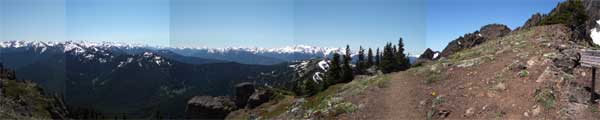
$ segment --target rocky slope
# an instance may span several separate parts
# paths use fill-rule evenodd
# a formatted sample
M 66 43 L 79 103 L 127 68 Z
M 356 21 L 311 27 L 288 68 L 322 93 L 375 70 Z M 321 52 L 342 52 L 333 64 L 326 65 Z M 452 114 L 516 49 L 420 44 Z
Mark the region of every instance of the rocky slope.
M 480 30 L 479 30 L 472 33 L 464 34 L 466 35 L 460 37 L 455 40 L 451 41 L 441 53 L 441 57 L 447 57 L 461 50 L 470 48 L 478 45 L 489 40 L 498 38 L 508 34 L 511 31 L 507 26 L 499 24 L 491 24 L 483 26 Z
M 43 90 L 36 84 L 28 81 L 19 81 L 15 80 L 14 72 L 4 72 L 9 70 L 5 69 L 0 65 L 0 119 L 67 119 L 69 113 L 66 107 L 62 98 L 55 94 L 53 95 L 49 95 L 45 94 Z
M 591 47 L 573 42 L 569 28 L 562 25 L 552 25 L 550 26 L 539 26 L 521 30 L 500 38 L 491 40 L 472 48 L 460 51 L 446 58 L 426 63 L 422 66 L 413 68 L 406 71 L 392 74 L 390 88 L 371 91 L 359 95 L 352 103 L 361 106 L 354 112 L 337 116 L 342 118 L 385 119 L 535 119 L 596 119 L 600 118 L 598 110 L 600 106 L 596 104 L 589 104 L 590 91 L 586 90 L 590 83 L 590 70 L 578 65 L 579 58 L 578 53 L 580 49 Z

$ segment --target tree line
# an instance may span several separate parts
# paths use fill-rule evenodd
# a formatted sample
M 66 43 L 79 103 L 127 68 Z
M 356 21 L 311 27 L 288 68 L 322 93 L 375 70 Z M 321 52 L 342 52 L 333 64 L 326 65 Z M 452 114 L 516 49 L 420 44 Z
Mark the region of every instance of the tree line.
M 309 90 L 305 90 L 306 94 L 311 95 L 316 93 L 325 89 L 329 86 L 339 83 L 345 83 L 349 82 L 353 80 L 355 75 L 364 75 L 377 74 L 377 71 L 381 71 L 383 73 L 389 73 L 398 71 L 402 71 L 408 69 L 411 65 L 408 57 L 405 53 L 404 44 L 401 37 L 396 45 L 389 42 L 384 46 L 382 51 L 377 47 L 374 53 L 372 48 L 368 48 L 366 55 L 365 54 L 365 49 L 361 46 L 359 46 L 358 53 L 356 56 L 356 61 L 352 64 L 353 60 L 351 53 L 350 46 L 346 45 L 345 51 L 341 53 L 336 52 L 332 53 L 332 56 L 329 61 L 329 68 L 325 71 L 323 83 L 315 83 L 310 80 L 306 81 L 309 82 L 304 86 Z

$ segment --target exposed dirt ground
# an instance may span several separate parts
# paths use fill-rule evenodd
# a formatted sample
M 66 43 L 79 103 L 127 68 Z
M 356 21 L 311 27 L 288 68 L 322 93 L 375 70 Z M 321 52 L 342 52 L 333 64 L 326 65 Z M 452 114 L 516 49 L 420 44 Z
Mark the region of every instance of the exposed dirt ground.
M 392 75 L 392 79 L 388 88 L 372 88 L 360 95 L 351 97 L 350 101 L 359 105 L 359 109 L 354 113 L 340 116 L 340 118 L 347 119 L 388 119 L 401 118 L 412 119 L 423 118 L 425 115 L 423 109 L 419 109 L 419 101 L 429 96 L 420 90 L 423 86 L 419 80 L 421 78 L 407 73 L 396 73 Z
M 503 39 L 489 41 L 484 44 L 473 49 L 483 51 L 475 55 L 456 60 L 460 62 L 448 62 L 448 64 L 442 64 L 441 72 L 434 74 L 418 74 L 417 70 L 392 73 L 392 80 L 388 88 L 371 88 L 359 95 L 349 98 L 353 103 L 359 105 L 359 109 L 353 113 L 340 115 L 339 118 L 346 119 L 472 119 L 587 119 L 600 119 L 599 105 L 591 105 L 581 100 L 590 99 L 579 89 L 589 85 L 590 72 L 581 67 L 576 67 L 573 73 L 573 79 L 564 76 L 554 77 L 550 75 L 541 75 L 546 71 L 551 71 L 553 61 L 547 58 L 548 53 L 557 52 L 550 44 L 566 45 L 566 35 L 561 26 L 547 26 L 535 28 L 530 31 L 524 31 Z M 487 61 L 483 60 L 476 64 L 465 67 L 458 65 L 463 61 L 486 56 L 491 55 Z M 537 92 L 547 90 L 553 97 L 549 100 L 536 97 Z M 430 83 L 423 82 L 425 79 L 436 74 L 440 76 L 436 82 Z M 415 69 L 429 69 L 437 63 L 433 63 Z M 525 68 L 511 68 L 516 63 L 525 64 Z M 574 92 L 567 94 L 562 93 L 570 91 Z M 568 112 L 569 117 L 565 117 Z

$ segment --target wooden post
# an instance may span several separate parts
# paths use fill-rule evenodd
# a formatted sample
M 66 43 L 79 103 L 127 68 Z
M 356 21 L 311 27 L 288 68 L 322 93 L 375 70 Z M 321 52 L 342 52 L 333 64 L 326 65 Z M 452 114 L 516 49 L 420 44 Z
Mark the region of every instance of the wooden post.
M 590 101 L 593 105 L 595 102 L 595 97 L 596 99 L 595 92 L 595 85 L 596 71 L 596 67 L 592 67 L 592 73 L 591 88 L 591 92 Z

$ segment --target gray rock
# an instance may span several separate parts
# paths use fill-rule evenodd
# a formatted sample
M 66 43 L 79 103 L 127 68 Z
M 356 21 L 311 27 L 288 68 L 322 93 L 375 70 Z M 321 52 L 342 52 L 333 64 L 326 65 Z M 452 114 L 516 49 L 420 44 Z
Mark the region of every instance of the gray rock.
M 579 65 L 580 55 L 576 49 L 567 49 L 562 51 L 561 51 L 553 60 L 555 66 L 568 73 L 572 73 L 573 69 L 577 66 Z
M 248 100 L 250 96 L 254 93 L 255 89 L 255 85 L 249 82 L 244 82 L 235 85 L 235 102 L 236 106 L 240 106 L 241 107 L 246 106 Z
M 274 94 L 271 90 L 257 89 L 250 97 L 247 103 L 247 107 L 250 108 L 254 108 L 259 106 L 264 103 L 268 102 L 273 96 Z
M 378 70 L 377 72 L 378 69 L 376 65 L 370 67 L 366 70 L 366 74 L 372 75 L 377 74 L 378 74 Z
M 194 97 L 188 101 L 187 106 L 185 111 L 188 117 L 195 119 L 222 119 L 226 117 L 230 112 L 236 109 L 236 108 L 233 102 L 229 98 L 223 97 L 201 96 L 196 96 Z
M 509 69 L 516 72 L 526 69 L 527 69 L 527 64 L 526 64 L 522 62 L 517 60 L 518 61 L 512 61 L 514 62 L 509 65 Z

